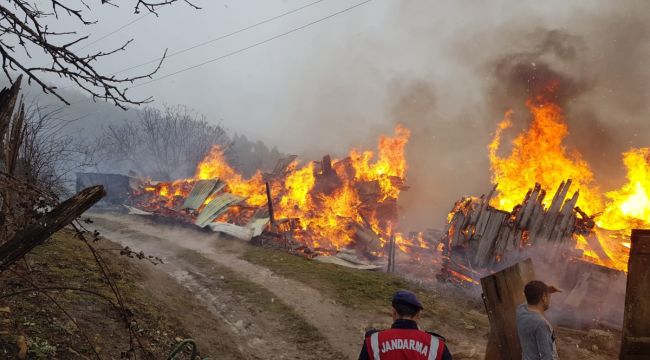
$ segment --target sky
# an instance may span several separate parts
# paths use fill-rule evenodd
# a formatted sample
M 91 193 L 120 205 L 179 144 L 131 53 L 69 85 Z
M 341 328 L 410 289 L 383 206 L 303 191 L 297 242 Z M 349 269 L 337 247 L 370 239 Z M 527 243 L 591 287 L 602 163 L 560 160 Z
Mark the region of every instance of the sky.
M 620 152 L 632 146 L 650 145 L 647 123 L 649 32 L 650 3 L 632 0 L 622 5 L 604 1 L 455 1 L 373 0 L 328 19 L 215 62 L 128 90 L 133 98 L 153 97 L 156 104 L 185 104 L 232 130 L 263 141 L 286 153 L 295 153 L 312 160 L 326 153 L 342 156 L 352 148 L 374 148 L 379 134 L 391 134 L 396 123 L 401 123 L 414 130 L 407 152 L 411 190 L 401 198 L 406 227 L 440 226 L 446 211 L 463 195 L 479 195 L 491 189 L 486 147 L 499 120 L 508 108 L 521 105 L 522 99 L 508 91 L 515 89 L 495 69 L 498 62 L 508 61 L 543 62 L 568 79 L 582 85 L 567 104 L 571 134 L 567 145 L 581 151 L 593 166 L 596 177 L 606 188 L 622 182 Z M 96 67 L 110 73 L 157 58 L 167 49 L 170 53 L 218 37 L 314 2 L 314 0 L 193 0 L 201 9 L 197 10 L 181 3 L 160 10 L 158 16 L 135 14 L 125 0 L 121 8 L 93 5 L 87 16 L 98 21 L 88 27 L 64 16 L 50 26 L 90 35 L 86 44 L 132 21 L 140 20 L 80 51 L 105 50 L 120 46 L 125 40 L 134 39 L 128 49 L 100 62 Z M 362 0 L 325 0 L 287 16 L 166 60 L 153 79 L 245 48 L 359 4 Z M 122 74 L 142 74 L 153 65 Z M 50 79 L 64 87 L 69 84 Z M 31 61 L 42 61 L 38 54 Z M 44 6 L 50 1 L 38 0 Z

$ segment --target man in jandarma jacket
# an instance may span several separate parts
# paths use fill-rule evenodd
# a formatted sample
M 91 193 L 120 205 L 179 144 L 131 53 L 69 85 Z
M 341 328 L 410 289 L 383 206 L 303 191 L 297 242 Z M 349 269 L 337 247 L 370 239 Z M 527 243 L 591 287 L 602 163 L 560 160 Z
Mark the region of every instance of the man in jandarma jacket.
M 364 343 L 358 360 L 451 360 L 452 357 L 446 345 L 443 337 L 435 333 L 419 330 L 417 323 L 423 308 L 420 302 L 412 292 L 402 290 L 395 293 L 392 300 L 392 311 L 393 323 L 390 329 L 382 330 L 372 330 L 366 333 Z

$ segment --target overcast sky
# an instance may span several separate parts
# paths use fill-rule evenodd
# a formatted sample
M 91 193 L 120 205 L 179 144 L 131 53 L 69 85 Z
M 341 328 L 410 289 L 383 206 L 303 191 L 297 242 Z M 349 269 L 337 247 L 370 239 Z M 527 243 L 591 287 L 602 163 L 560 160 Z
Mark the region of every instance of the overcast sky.
M 277 146 L 281 151 L 315 157 L 326 153 L 345 154 L 354 146 L 375 146 L 378 133 L 389 133 L 396 122 L 405 123 L 415 131 L 407 152 L 411 168 L 409 181 L 415 188 L 402 202 L 414 211 L 415 224 L 444 214 L 462 194 L 480 194 L 489 190 L 489 171 L 485 149 L 495 125 L 511 103 L 493 103 L 494 93 L 501 91 L 490 66 L 503 55 L 534 51 L 543 44 L 545 31 L 563 30 L 576 56 L 558 61 L 539 52 L 555 69 L 593 85 L 579 95 L 566 112 L 575 111 L 575 130 L 568 141 L 597 166 L 619 162 L 620 151 L 630 146 L 650 145 L 650 139 L 641 124 L 648 123 L 648 29 L 644 24 L 650 23 L 650 3 L 645 1 L 617 3 L 600 1 L 467 1 L 373 0 L 342 14 L 219 61 L 129 90 L 134 98 L 154 97 L 157 103 L 186 104 L 232 130 Z M 98 65 L 108 74 L 159 57 L 167 47 L 171 53 L 240 29 L 310 3 L 315 0 L 194 0 L 203 9 L 199 10 L 180 4 L 160 10 L 158 17 L 150 15 L 82 51 L 112 48 L 131 38 L 135 39 L 127 50 Z M 228 38 L 166 60 L 158 77 L 244 48 L 358 4 L 363 0 L 326 0 L 301 11 Z M 88 43 L 143 15 L 134 15 L 131 8 L 93 5 L 92 17 L 99 23 L 84 27 L 72 19 L 64 19 L 55 26 L 91 35 Z M 584 149 L 596 138 L 604 141 L 599 151 Z M 614 125 L 623 123 L 632 131 L 622 132 Z M 594 131 L 594 138 L 574 134 Z M 130 72 L 137 75 L 152 65 Z M 587 111 L 601 116 L 582 116 Z M 603 150 L 612 144 L 612 154 Z

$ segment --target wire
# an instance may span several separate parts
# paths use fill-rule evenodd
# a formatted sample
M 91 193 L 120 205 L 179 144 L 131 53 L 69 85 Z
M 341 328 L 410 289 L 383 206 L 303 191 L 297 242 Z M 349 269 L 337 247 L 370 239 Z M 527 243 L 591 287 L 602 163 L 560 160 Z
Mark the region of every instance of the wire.
M 223 55 L 183 69 L 170 73 L 143 83 L 137 84 L 127 89 L 131 89 L 150 84 L 179 74 L 226 58 L 243 52 L 253 48 L 264 44 L 314 25 L 344 13 L 368 3 L 373 0 L 366 0 L 364 1 L 319 19 L 266 39 L 248 46 Z
M 153 63 L 159 63 L 161 60 L 169 58 L 212 43 L 232 36 L 278 19 L 325 1 L 327 0 L 318 0 L 297 8 L 275 16 L 232 32 L 203 42 L 192 46 L 155 59 L 122 69 L 116 72 L 109 74 L 112 76 Z M 79 49 L 79 51 L 111 35 L 129 25 L 143 18 L 151 13 L 147 13 L 147 14 L 131 22 L 93 42 Z M 74 85 L 67 85 L 58 89 L 63 90 L 74 87 Z
M 327 0 L 318 0 L 308 4 L 275 16 L 232 32 L 203 42 L 195 45 L 169 54 L 164 57 L 166 59 L 212 43 L 232 36 L 278 19 L 325 1 Z M 128 67 L 113 73 L 112 76 L 126 71 L 135 69 L 152 63 L 156 63 L 163 59 L 162 57 L 159 57 L 140 64 Z
M 110 36 L 131 25 L 141 20 L 151 14 L 150 12 L 149 12 L 144 15 L 135 19 L 128 23 L 118 28 L 91 42 L 76 50 L 74 51 L 80 51 L 104 39 Z

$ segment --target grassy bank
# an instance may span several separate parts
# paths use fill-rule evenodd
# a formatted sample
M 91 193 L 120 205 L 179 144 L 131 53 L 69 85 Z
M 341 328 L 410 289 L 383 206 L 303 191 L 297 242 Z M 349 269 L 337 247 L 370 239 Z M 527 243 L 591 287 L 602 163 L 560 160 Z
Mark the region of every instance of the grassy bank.
M 70 359 L 95 357 L 93 349 L 104 358 L 118 358 L 129 354 L 123 353 L 129 349 L 129 337 L 120 313 L 113 305 L 117 302 L 100 272 L 92 254 L 80 240 L 68 229 L 55 234 L 43 245 L 36 248 L 12 269 L 0 274 L 0 337 L 0 357 L 9 359 L 16 358 L 21 351 L 29 358 L 50 358 Z M 166 309 L 160 306 L 140 285 L 141 275 L 131 260 L 112 251 L 103 253 L 111 275 L 115 279 L 133 317 L 131 321 L 139 336 L 145 351 L 138 354 L 139 358 L 161 359 L 166 357 L 178 339 L 188 335 L 183 328 L 166 314 Z M 115 245 L 97 243 L 98 247 Z M 41 291 L 34 290 L 34 285 L 45 290 Z

